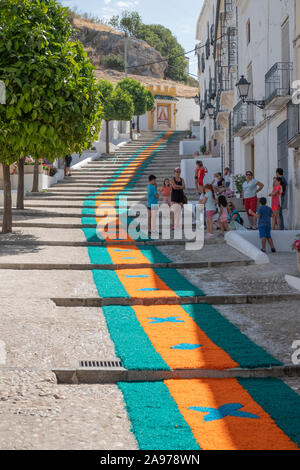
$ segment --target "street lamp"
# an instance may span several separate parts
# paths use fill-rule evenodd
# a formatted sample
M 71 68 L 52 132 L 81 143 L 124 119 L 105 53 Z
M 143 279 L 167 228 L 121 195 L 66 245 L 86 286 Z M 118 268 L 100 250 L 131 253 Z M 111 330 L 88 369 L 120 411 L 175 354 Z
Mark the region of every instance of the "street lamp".
M 215 116 L 215 110 L 214 106 L 210 103 L 208 103 L 206 107 L 207 112 L 210 119 L 213 119 Z
M 196 95 L 194 98 L 194 100 L 196 104 L 196 105 L 200 105 L 200 95 Z
M 248 97 L 251 84 L 245 77 L 246 76 L 242 75 L 239 81 L 236 85 L 236 86 L 238 90 L 239 97 L 242 101 L 243 103 L 247 103 L 248 105 L 252 104 L 260 108 L 260 109 L 264 109 L 265 107 L 265 101 L 263 100 L 247 100 L 247 96 Z

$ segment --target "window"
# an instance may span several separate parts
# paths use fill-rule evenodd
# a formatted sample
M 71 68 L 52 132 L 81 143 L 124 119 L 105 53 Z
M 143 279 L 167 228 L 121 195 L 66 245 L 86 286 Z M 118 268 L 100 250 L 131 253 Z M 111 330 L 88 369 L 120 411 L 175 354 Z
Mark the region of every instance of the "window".
M 247 46 L 251 41 L 251 26 L 250 19 L 249 19 L 246 24 L 246 34 Z

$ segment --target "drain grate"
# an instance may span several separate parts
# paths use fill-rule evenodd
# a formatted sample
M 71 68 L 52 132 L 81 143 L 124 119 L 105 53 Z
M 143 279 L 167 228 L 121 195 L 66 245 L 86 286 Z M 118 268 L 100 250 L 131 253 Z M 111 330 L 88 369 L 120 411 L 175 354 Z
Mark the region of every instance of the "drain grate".
M 107 360 L 105 361 L 80 361 L 80 363 L 79 363 L 81 368 L 121 368 L 122 366 L 121 361 L 117 360 L 113 360 L 111 361 Z

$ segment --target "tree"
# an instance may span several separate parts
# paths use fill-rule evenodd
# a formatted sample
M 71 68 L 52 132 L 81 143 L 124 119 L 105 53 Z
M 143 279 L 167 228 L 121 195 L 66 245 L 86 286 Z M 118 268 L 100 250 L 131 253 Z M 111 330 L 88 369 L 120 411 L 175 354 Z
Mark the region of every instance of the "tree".
M 81 44 L 70 40 L 73 31 L 67 17 L 67 9 L 61 7 L 56 0 L 1 0 L 0 5 L 0 77 L 4 77 L 7 93 L 6 106 L 0 104 L 0 160 L 3 166 L 6 204 L 4 214 L 3 232 L 12 231 L 11 220 L 11 203 L 7 194 L 10 190 L 9 164 L 30 154 L 35 160 L 46 158 L 51 161 L 62 157 L 67 153 L 78 152 L 90 146 L 100 128 L 101 120 L 101 109 L 100 94 L 96 84 L 93 68 Z
M 106 80 L 101 79 L 98 83 L 98 87 L 102 96 L 103 113 L 103 117 L 106 122 L 106 152 L 108 155 L 110 151 L 109 140 L 109 125 L 110 121 L 114 120 L 121 121 L 132 121 L 134 110 L 134 106 L 133 101 L 130 95 L 125 91 L 119 87 L 114 88 L 112 83 Z
M 134 114 L 138 119 L 138 129 L 139 127 L 139 116 L 144 115 L 147 109 L 147 99 L 146 90 L 144 86 L 139 82 L 133 79 L 125 78 L 117 84 L 117 89 L 120 88 L 130 95 L 132 98 L 134 106 Z M 130 121 L 130 135 L 131 139 L 133 138 L 132 127 L 132 121 Z
M 129 35 L 129 36 L 138 37 L 141 28 L 143 24 L 142 19 L 138 12 L 134 11 L 132 12 L 128 10 L 124 10 L 121 17 L 118 15 L 113 16 L 110 21 L 109 24 L 116 29 L 120 30 Z

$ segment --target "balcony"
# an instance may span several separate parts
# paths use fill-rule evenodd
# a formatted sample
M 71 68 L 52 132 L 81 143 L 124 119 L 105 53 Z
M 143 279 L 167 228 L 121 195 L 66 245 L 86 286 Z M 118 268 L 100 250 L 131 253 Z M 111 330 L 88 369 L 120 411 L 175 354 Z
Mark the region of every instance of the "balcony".
M 288 131 L 288 147 L 293 148 L 299 148 L 300 146 L 300 106 L 291 102 L 288 105 L 287 109 Z
M 235 137 L 242 137 L 246 135 L 255 125 L 254 116 L 254 109 L 253 105 L 249 105 L 240 101 L 233 109 L 233 133 Z
M 210 79 L 209 88 L 209 98 L 210 100 L 214 100 L 216 96 L 216 80 L 213 78 Z
M 224 140 L 225 135 L 224 134 L 224 130 L 219 122 L 216 121 L 218 120 L 214 120 L 214 131 L 213 136 L 212 136 L 214 140 L 215 140 L 220 144 L 224 143 L 225 138 Z
M 288 62 L 278 62 L 273 66 L 265 76 L 265 92 L 266 110 L 279 110 L 289 102 L 291 98 L 291 74 L 293 67 L 292 63 Z
M 229 112 L 233 110 L 234 100 L 234 88 L 235 82 L 233 73 L 231 71 L 230 67 L 224 66 L 219 66 L 218 79 L 219 77 L 219 88 L 221 92 L 220 99 L 220 104 L 223 108 L 228 110 Z

